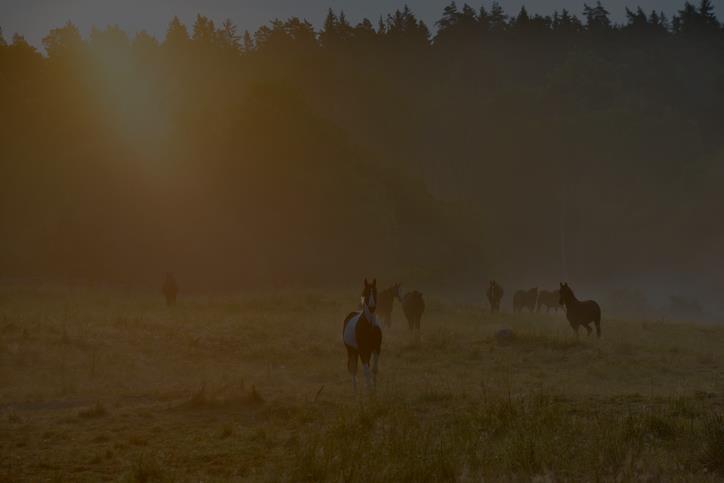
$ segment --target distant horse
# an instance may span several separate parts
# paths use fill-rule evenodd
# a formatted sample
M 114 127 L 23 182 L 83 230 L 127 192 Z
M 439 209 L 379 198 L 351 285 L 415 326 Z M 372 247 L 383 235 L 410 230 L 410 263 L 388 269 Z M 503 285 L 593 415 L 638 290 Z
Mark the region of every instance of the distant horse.
M 178 290 L 178 286 L 174 277 L 172 273 L 168 272 L 166 274 L 166 278 L 162 287 L 162 291 L 164 295 L 166 300 L 167 306 L 175 305 L 177 297 Z
M 525 307 L 531 312 L 535 311 L 538 294 L 538 288 L 532 288 L 526 291 L 522 290 L 517 291 L 514 296 L 513 303 L 513 308 L 514 312 L 521 312 Z
M 425 309 L 425 304 L 423 298 L 422 293 L 415 291 L 408 292 L 404 297 L 400 297 L 400 294 L 398 290 L 398 297 L 401 301 L 403 311 L 408 322 L 409 329 L 412 331 L 416 331 L 419 336 L 420 324 L 421 318 Z
M 399 294 L 400 288 L 400 284 L 398 283 L 379 293 L 379 297 L 377 311 L 379 317 L 387 328 L 391 328 L 392 321 L 391 319 L 394 301 L 395 297 L 401 300 Z
M 372 378 L 376 378 L 382 338 L 382 332 L 377 320 L 375 313 L 377 306 L 377 299 L 376 278 L 370 285 L 365 278 L 364 287 L 361 296 L 361 310 L 349 314 L 345 319 L 343 325 L 343 341 L 347 350 L 348 359 L 347 366 L 352 378 L 353 387 L 356 391 L 356 379 L 358 359 L 361 359 L 367 387 L 370 388 L 374 382 Z M 372 357 L 372 376 L 370 372 L 370 361 Z
M 601 321 L 601 309 L 597 302 L 591 300 L 585 301 L 579 301 L 575 296 L 572 290 L 567 283 L 560 283 L 560 296 L 559 305 L 565 305 L 567 314 L 567 318 L 571 326 L 578 336 L 578 330 L 580 326 L 584 326 L 587 330 L 589 336 L 592 331 L 589 325 L 591 322 L 595 323 L 597 335 L 600 339 L 601 333 L 600 323 Z
M 542 306 L 546 306 L 546 313 L 548 313 L 552 308 L 556 313 L 560 306 L 560 294 L 559 290 L 552 291 L 543 290 L 539 291 L 536 312 L 540 312 Z
M 491 309 L 491 313 L 500 312 L 500 304 L 504 294 L 504 289 L 494 280 L 490 282 L 489 287 L 486 292 L 487 298 L 489 302 Z

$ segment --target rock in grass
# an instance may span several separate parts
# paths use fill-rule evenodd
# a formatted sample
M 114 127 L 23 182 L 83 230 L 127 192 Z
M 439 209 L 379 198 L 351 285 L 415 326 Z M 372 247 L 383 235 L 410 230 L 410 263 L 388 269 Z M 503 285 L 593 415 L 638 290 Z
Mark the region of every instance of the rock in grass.
M 509 345 L 514 341 L 515 337 L 515 333 L 509 328 L 505 328 L 498 330 L 495 334 L 495 338 L 496 342 L 500 345 Z

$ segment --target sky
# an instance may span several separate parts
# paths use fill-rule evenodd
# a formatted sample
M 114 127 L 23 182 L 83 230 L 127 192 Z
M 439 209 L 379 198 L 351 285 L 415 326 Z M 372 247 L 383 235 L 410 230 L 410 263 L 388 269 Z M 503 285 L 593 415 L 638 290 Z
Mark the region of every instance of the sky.
M 190 24 L 196 14 L 200 13 L 220 22 L 229 17 L 242 29 L 253 31 L 259 26 L 276 17 L 284 18 L 294 16 L 305 18 L 318 26 L 329 8 L 344 10 L 350 20 L 355 22 L 365 17 L 376 19 L 382 14 L 403 6 L 406 1 L 374 0 L 0 0 L 0 25 L 7 40 L 16 32 L 24 35 L 33 45 L 40 46 L 42 37 L 52 28 L 62 25 L 70 20 L 80 27 L 83 34 L 87 35 L 93 25 L 103 27 L 109 24 L 117 24 L 131 34 L 143 30 L 162 38 L 168 22 L 175 15 Z M 530 12 L 550 13 L 555 9 L 565 8 L 580 15 L 584 0 L 500 0 L 507 13 L 517 12 L 524 3 Z M 633 7 L 639 5 L 646 10 L 657 9 L 672 15 L 683 5 L 684 0 L 603 0 L 603 4 L 608 8 L 615 20 L 623 20 L 626 5 Z M 407 4 L 432 27 L 450 0 L 406 0 Z M 724 0 L 712 0 L 720 17 L 724 17 Z M 482 4 L 480 0 L 469 2 L 476 8 Z M 491 0 L 483 0 L 482 5 L 489 5 Z M 596 0 L 588 0 L 592 5 Z

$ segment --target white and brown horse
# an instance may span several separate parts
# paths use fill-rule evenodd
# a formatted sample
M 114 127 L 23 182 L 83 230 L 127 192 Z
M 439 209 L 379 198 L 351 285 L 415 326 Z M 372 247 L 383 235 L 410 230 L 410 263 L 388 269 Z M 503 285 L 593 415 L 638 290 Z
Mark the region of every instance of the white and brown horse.
M 376 382 L 382 337 L 382 332 L 376 317 L 377 297 L 376 278 L 370 285 L 365 278 L 364 287 L 361 296 L 361 310 L 350 313 L 345 319 L 343 325 L 343 341 L 347 350 L 348 359 L 347 366 L 352 377 L 353 387 L 356 391 L 356 379 L 358 359 L 362 361 L 365 380 L 369 390 Z M 372 361 L 372 366 L 370 369 L 370 361 Z

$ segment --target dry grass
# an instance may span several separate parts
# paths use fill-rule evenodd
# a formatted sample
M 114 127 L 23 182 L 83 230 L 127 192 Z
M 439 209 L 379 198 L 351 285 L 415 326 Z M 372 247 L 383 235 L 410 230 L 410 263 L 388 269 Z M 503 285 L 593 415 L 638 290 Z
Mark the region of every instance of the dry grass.
M 420 341 L 410 337 L 397 312 L 393 328 L 385 333 L 378 390 L 372 395 L 352 393 L 340 339 L 341 321 L 356 300 L 356 293 L 284 293 L 187 299 L 171 310 L 159 300 L 122 292 L 68 288 L 1 287 L 0 292 L 0 457 L 0 480 L 85 480 L 160 481 L 197 480 L 344 481 L 546 480 L 605 481 L 649 480 L 720 481 L 724 474 L 724 327 L 605 320 L 603 339 L 574 338 L 562 316 L 510 315 L 491 316 L 444 300 L 431 301 Z M 505 326 L 516 331 L 512 344 L 500 346 L 494 332 Z

